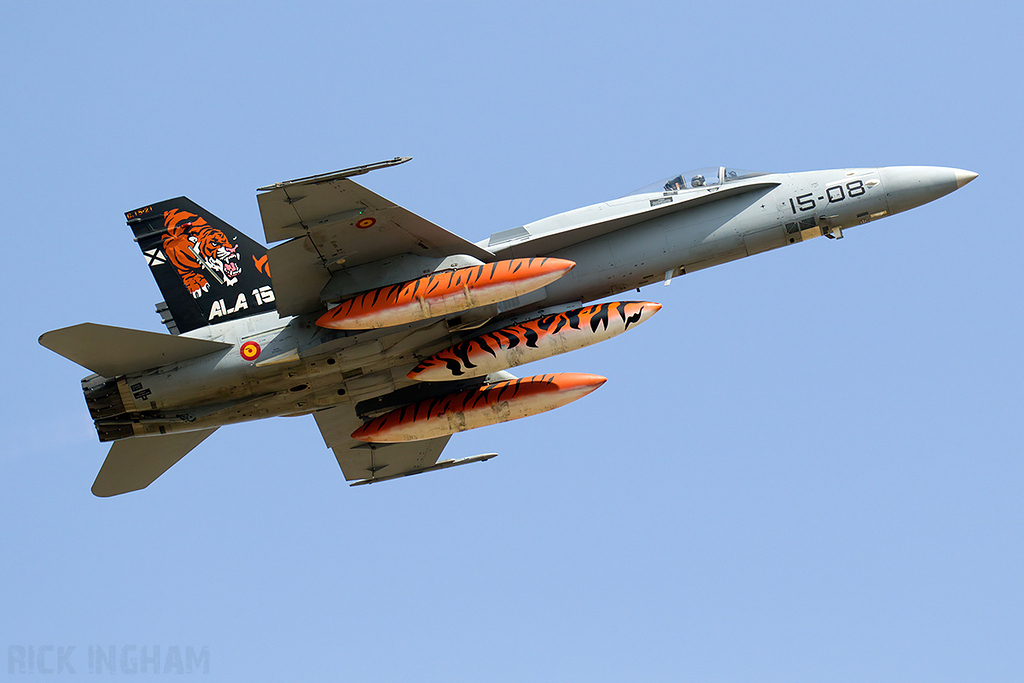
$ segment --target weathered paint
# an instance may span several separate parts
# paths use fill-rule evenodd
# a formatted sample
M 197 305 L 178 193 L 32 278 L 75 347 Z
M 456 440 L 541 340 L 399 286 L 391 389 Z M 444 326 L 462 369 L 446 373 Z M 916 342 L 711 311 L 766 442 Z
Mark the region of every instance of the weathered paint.
M 362 441 L 388 443 L 424 440 L 533 415 L 551 410 L 583 397 L 595 390 L 607 380 L 602 376 L 580 373 L 560 373 L 503 381 L 412 404 L 392 411 L 368 422 L 351 434 L 352 438 Z
M 372 290 L 341 303 L 319 318 L 316 323 L 320 327 L 342 330 L 374 329 L 406 324 L 439 316 L 448 315 L 514 298 L 541 288 L 560 278 L 575 266 L 574 262 L 563 259 L 539 257 L 507 260 L 436 273 L 406 282 Z
M 526 363 L 578 349 L 615 336 L 645 321 L 662 308 L 660 304 L 649 302 L 609 302 L 545 316 L 488 333 L 453 346 L 426 359 L 408 374 L 408 378 L 423 381 L 441 381 L 482 376 Z

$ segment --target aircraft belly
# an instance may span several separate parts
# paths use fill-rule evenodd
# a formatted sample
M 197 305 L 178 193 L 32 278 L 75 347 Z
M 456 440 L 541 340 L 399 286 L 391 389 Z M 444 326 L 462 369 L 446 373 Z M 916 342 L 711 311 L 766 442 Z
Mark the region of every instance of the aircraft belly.
M 788 236 L 784 225 L 785 221 L 778 201 L 775 195 L 770 194 L 761 198 L 761 202 L 748 207 L 735 221 L 736 229 L 742 237 L 747 255 L 750 256 L 784 246 L 788 243 Z
M 227 357 L 199 359 L 195 362 L 166 367 L 154 372 L 128 376 L 123 380 L 129 389 L 130 401 L 125 406 L 136 411 L 159 410 L 171 410 L 181 406 L 192 406 L 219 403 L 231 400 L 247 398 L 252 393 L 241 363 L 230 357 L 238 355 L 229 353 Z
M 682 265 L 686 272 L 690 272 L 718 265 L 744 257 L 748 255 L 742 237 L 735 228 L 726 225 L 719 228 L 712 233 L 699 244 L 690 247 L 683 254 Z
M 767 228 L 754 230 L 748 232 L 743 235 L 743 241 L 748 255 L 753 255 L 787 245 L 787 238 L 785 228 L 781 223 Z
M 102 442 L 115 441 L 125 438 L 157 436 L 176 433 L 193 432 L 231 424 L 256 420 L 281 414 L 269 400 L 248 400 L 223 405 L 183 408 L 177 411 L 167 411 L 159 413 L 139 413 L 128 416 L 119 416 L 95 421 Z
M 744 232 L 768 225 L 776 218 L 777 208 L 768 209 L 769 203 L 761 196 L 751 196 L 726 199 L 698 209 L 686 216 L 681 216 L 676 228 L 670 233 L 670 247 L 687 273 L 735 260 L 750 255 L 744 240 Z
M 556 252 L 556 256 L 574 261 L 579 265 L 564 278 L 547 286 L 546 291 L 548 301 L 589 301 L 649 283 L 661 277 L 672 261 L 666 239 L 667 224 L 665 218 L 660 218 L 591 239 Z

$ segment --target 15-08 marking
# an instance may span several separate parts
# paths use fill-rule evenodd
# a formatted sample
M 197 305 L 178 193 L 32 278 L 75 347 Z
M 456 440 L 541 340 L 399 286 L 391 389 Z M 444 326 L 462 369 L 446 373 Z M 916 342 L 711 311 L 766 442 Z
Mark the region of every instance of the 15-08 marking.
M 827 188 L 826 195 L 828 199 L 828 203 L 833 203 L 841 201 L 848 197 L 853 198 L 865 194 L 866 190 L 863 180 L 854 180 L 845 184 L 845 191 L 843 185 L 838 185 Z M 806 193 L 790 199 L 789 200 L 793 214 L 800 212 L 812 210 L 816 208 L 816 204 L 813 193 Z M 818 199 L 824 199 L 822 196 Z

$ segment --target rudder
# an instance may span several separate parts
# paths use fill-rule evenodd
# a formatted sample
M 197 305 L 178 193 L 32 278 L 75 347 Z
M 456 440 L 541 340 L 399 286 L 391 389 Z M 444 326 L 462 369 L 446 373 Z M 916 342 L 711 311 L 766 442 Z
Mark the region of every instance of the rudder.
M 266 248 L 185 197 L 180 197 L 126 212 L 126 218 L 145 257 L 179 331 L 186 332 L 211 324 L 233 320 L 276 310 Z

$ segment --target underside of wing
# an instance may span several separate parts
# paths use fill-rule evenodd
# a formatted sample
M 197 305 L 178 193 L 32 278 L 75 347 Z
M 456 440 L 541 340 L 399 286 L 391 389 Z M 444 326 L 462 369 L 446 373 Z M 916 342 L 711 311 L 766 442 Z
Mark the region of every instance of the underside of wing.
M 345 404 L 313 413 L 326 445 L 332 448 L 346 480 L 352 482 L 352 486 L 379 482 L 489 459 L 496 454 L 488 454 L 454 460 L 437 461 L 451 436 L 445 436 L 427 440 L 388 444 L 372 444 L 353 439 L 350 434 L 364 423 L 356 415 L 351 404 Z
M 278 310 L 281 315 L 294 315 L 322 310 L 321 292 L 336 272 L 403 254 L 439 258 L 455 254 L 464 254 L 484 262 L 493 261 L 493 254 L 355 183 L 350 177 L 375 169 L 403 163 L 408 158 L 397 158 L 391 161 L 280 183 L 260 189 L 257 198 L 268 244 L 288 240 L 271 249 L 269 258 Z

